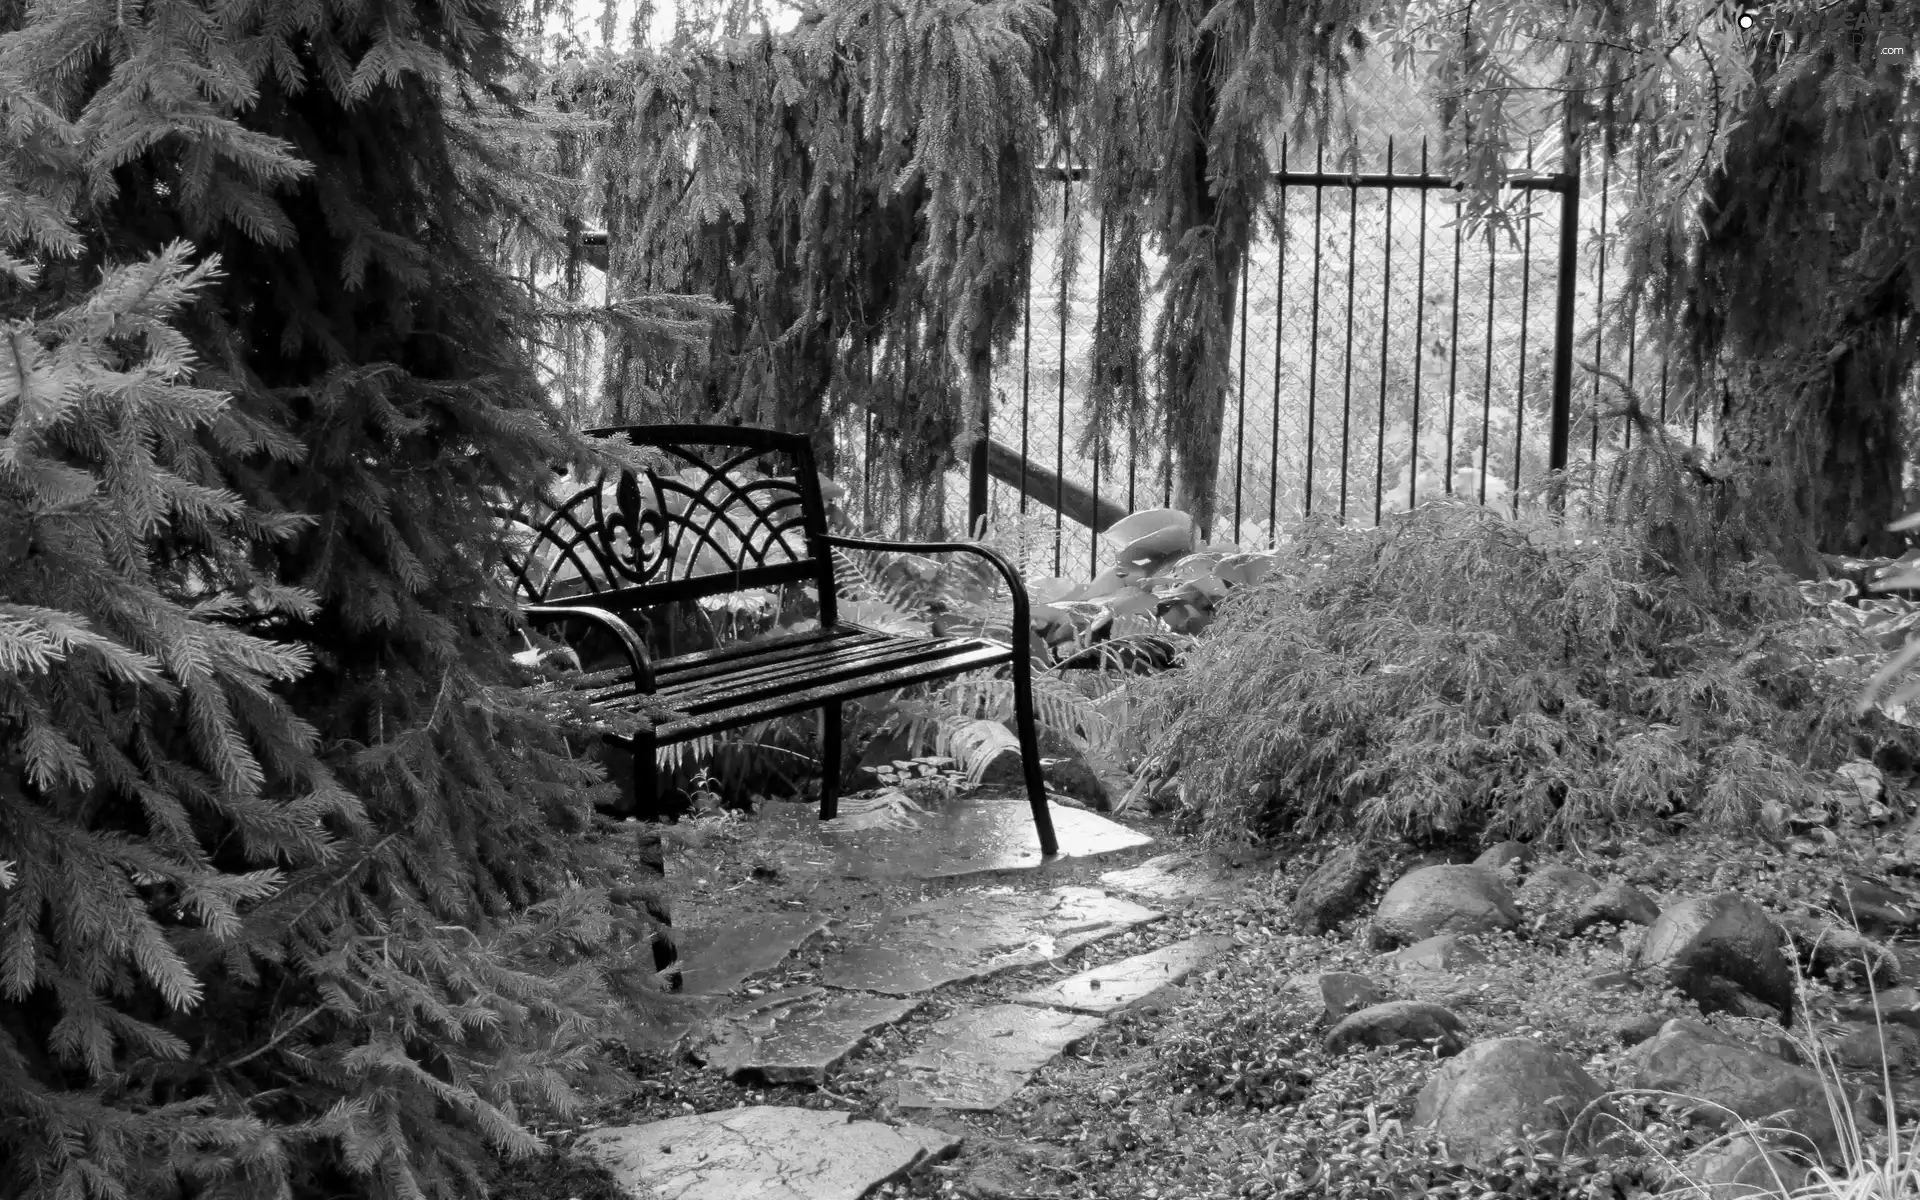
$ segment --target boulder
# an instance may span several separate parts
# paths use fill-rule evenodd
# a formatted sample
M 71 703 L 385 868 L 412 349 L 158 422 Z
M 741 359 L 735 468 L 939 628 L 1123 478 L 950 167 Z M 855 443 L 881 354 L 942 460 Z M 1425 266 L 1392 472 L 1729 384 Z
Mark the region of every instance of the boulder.
M 1666 1022 L 1666 1018 L 1658 1014 L 1640 1014 L 1616 1020 L 1610 1027 L 1623 1048 L 1636 1046 L 1657 1035 Z
M 1828 1041 L 1828 1051 L 1840 1065 L 1879 1072 L 1883 1064 L 1895 1075 L 1909 1073 L 1920 1063 L 1920 1033 L 1903 1024 L 1874 1024 L 1851 1022 L 1835 1031 Z
M 1794 1005 L 1794 974 L 1786 956 L 1786 935 L 1755 902 L 1734 893 L 1684 901 L 1667 909 L 1652 925 L 1636 955 L 1635 967 L 1660 970 L 1675 988 L 1699 1005 L 1703 1012 L 1729 1011 L 1745 1015 L 1762 1015 L 1752 1001 L 1773 1010 L 1782 1024 L 1790 1024 Z
M 1678 1020 L 1666 1022 L 1659 1034 L 1629 1051 L 1624 1061 L 1629 1087 L 1666 1091 L 1700 1103 L 1691 1115 L 1722 1130 L 1736 1127 L 1741 1119 L 1755 1124 L 1777 1126 L 1803 1136 L 1824 1153 L 1833 1153 L 1838 1143 L 1821 1076 L 1813 1070 L 1785 1061 L 1772 1053 L 1696 1021 Z M 1855 1112 L 1864 1111 L 1856 1100 Z
M 1521 915 L 1505 882 L 1493 871 L 1473 865 L 1437 865 L 1414 870 L 1395 882 L 1382 900 L 1374 918 L 1375 942 L 1384 948 L 1415 943 L 1438 934 L 1470 934 L 1512 929 L 1520 923 Z
M 1397 969 L 1456 971 L 1465 967 L 1487 963 L 1487 956 L 1457 935 L 1444 934 L 1424 939 L 1386 956 L 1386 961 Z
M 1534 853 L 1531 845 L 1513 840 L 1507 840 L 1490 845 L 1473 861 L 1473 865 L 1497 871 L 1511 865 L 1518 871 L 1526 869 L 1533 861 Z
M 1920 901 L 1906 893 L 1872 881 L 1856 878 L 1850 878 L 1834 887 L 1831 896 L 1832 907 L 1842 920 L 1851 922 L 1865 933 L 1880 933 L 1906 931 L 1920 925 Z
M 1875 987 L 1884 988 L 1898 984 L 1900 971 L 1898 959 L 1888 948 L 1850 928 L 1812 916 L 1788 915 L 1776 919 L 1787 935 L 1802 964 L 1811 971 L 1824 976 L 1830 973 L 1843 980 L 1863 980 L 1870 976 Z
M 1547 865 L 1532 869 L 1514 897 L 1524 911 L 1539 914 L 1549 914 L 1577 909 L 1583 902 L 1601 890 L 1601 883 L 1585 873 L 1574 868 L 1560 865 Z
M 1392 998 L 1386 988 L 1367 976 L 1349 972 L 1331 972 L 1319 974 L 1317 982 L 1329 1019 L 1338 1021 L 1357 1011 L 1387 1002 Z
M 1920 991 L 1911 986 L 1901 986 L 1881 991 L 1840 1006 L 1839 1013 L 1842 1017 L 1860 1021 L 1902 1024 L 1920 1030 Z
M 1293 901 L 1292 914 L 1295 925 L 1303 932 L 1316 935 L 1324 933 L 1356 913 L 1364 906 L 1366 890 L 1377 874 L 1377 864 L 1361 846 L 1347 846 L 1338 850 L 1310 874 L 1300 887 Z
M 1441 1005 L 1414 1001 L 1389 1001 L 1356 1011 L 1343 1019 L 1325 1036 L 1324 1047 L 1328 1054 L 1339 1054 L 1357 1046 L 1391 1047 L 1414 1046 L 1432 1046 L 1437 1056 L 1448 1057 L 1457 1054 L 1465 1047 L 1465 1025 L 1458 1016 Z
M 1568 1054 L 1533 1038 L 1509 1037 L 1476 1043 L 1438 1067 L 1417 1097 L 1412 1124 L 1433 1129 L 1451 1156 L 1465 1162 L 1490 1166 L 1507 1146 L 1520 1140 L 1523 1128 L 1544 1133 L 1549 1147 L 1578 1153 L 1593 1148 L 1597 1139 L 1612 1147 L 1619 1127 L 1612 1115 L 1596 1104 L 1590 1113 L 1587 1107 L 1602 1096 L 1603 1088 Z
M 1576 936 L 1597 925 L 1610 924 L 1623 927 L 1629 924 L 1650 926 L 1657 920 L 1660 912 L 1658 905 L 1632 884 L 1622 881 L 1616 881 L 1605 885 L 1584 899 L 1575 910 L 1571 924 L 1571 933 Z
M 1712 1143 L 1684 1159 L 1670 1185 L 1689 1189 L 1673 1193 L 1685 1200 L 1785 1200 L 1818 1180 L 1804 1160 L 1769 1140 L 1749 1135 L 1736 1135 L 1727 1141 Z

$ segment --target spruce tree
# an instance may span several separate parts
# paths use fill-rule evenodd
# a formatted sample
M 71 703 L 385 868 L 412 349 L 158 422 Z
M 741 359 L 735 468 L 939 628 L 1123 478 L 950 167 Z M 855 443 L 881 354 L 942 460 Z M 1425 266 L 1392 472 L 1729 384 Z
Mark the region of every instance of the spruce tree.
M 556 201 L 505 168 L 500 130 L 526 130 L 505 85 L 515 64 L 502 3 L 41 0 L 0 6 L 0 675 L 0 1193 L 32 1195 L 472 1195 L 484 1149 L 534 1150 L 519 1121 L 528 1105 L 564 1105 L 646 975 L 644 900 L 591 820 L 602 772 L 574 753 L 583 715 L 534 690 L 514 663 L 492 506 L 531 496 L 558 462 L 590 454 L 543 404 L 527 346 L 534 315 L 483 237 Z

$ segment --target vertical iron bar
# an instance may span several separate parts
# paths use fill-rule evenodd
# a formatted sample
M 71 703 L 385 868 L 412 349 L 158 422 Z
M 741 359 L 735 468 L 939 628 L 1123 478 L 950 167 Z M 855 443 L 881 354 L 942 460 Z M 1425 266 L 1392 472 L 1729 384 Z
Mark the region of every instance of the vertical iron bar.
M 1374 518 L 1376 526 L 1381 522 L 1383 491 L 1384 445 L 1390 310 L 1391 278 L 1392 212 L 1393 188 L 1387 187 L 1385 192 L 1382 293 L 1382 338 L 1380 350 L 1379 384 L 1376 431 L 1376 468 L 1374 486 Z M 1389 134 L 1386 159 L 1386 175 L 1394 174 L 1394 138 Z
M 1568 149 L 1563 171 L 1565 185 L 1561 198 L 1552 385 L 1548 471 L 1564 471 L 1568 464 L 1571 429 L 1571 398 L 1577 291 L 1579 209 L 1581 196 L 1581 150 L 1577 143 Z M 1599 343 L 1596 339 L 1595 355 L 1598 361 Z
M 1270 433 L 1270 484 L 1268 534 L 1271 543 L 1277 544 L 1277 498 L 1279 466 L 1278 448 L 1278 432 L 1280 404 L 1281 350 L 1283 339 L 1283 323 L 1287 202 L 1286 184 L 1282 183 L 1279 188 L 1279 219 L 1276 244 L 1276 272 L 1275 348 Z M 1281 173 L 1285 175 L 1287 164 L 1287 140 L 1282 138 Z
M 1523 218 L 1524 230 L 1522 253 L 1522 286 L 1520 336 L 1516 377 L 1516 390 L 1515 429 L 1511 511 L 1517 517 L 1520 497 L 1526 373 L 1526 355 L 1529 331 L 1531 263 L 1531 229 L 1533 196 L 1530 191 L 1526 196 L 1527 210 Z M 1528 166 L 1531 171 L 1531 148 L 1529 148 Z M 1560 448 L 1564 454 L 1564 444 Z
M 1096 342 L 1104 304 L 1104 264 L 1107 235 L 1104 220 L 1104 211 L 1095 215 L 1098 222 L 1097 233 L 1096 300 L 1094 322 L 1094 330 Z M 1100 487 L 1100 462 L 1103 452 L 1110 446 L 1111 432 L 1109 427 L 1107 445 L 1095 446 L 1095 452 L 1092 457 L 1092 488 L 1095 501 L 1094 510 L 1097 515 Z M 1099 528 L 1089 525 L 1090 547 L 1090 573 L 1097 572 Z M 1094 378 L 1097 385 L 1097 376 L 1090 372 L 1089 378 Z
M 1343 359 L 1343 391 L 1341 440 L 1339 519 L 1344 523 L 1346 517 L 1350 455 L 1349 447 L 1351 390 L 1353 358 L 1353 318 L 1355 279 L 1357 271 L 1356 248 L 1357 186 L 1349 185 L 1349 233 L 1347 245 L 1348 273 L 1346 304 L 1346 343 Z
M 1416 315 L 1413 362 L 1414 378 L 1412 405 L 1408 509 L 1412 510 L 1416 504 L 1419 463 L 1419 422 L 1425 346 L 1424 331 L 1425 230 L 1427 221 L 1427 188 L 1422 186 L 1419 190 L 1419 226 L 1417 260 Z M 1420 174 L 1424 177 L 1428 172 L 1428 140 L 1423 136 L 1421 143 L 1421 157 Z
M 1310 356 L 1306 443 L 1304 516 L 1310 516 L 1313 494 L 1317 397 L 1318 323 L 1322 256 L 1321 237 L 1324 187 L 1315 183 L 1314 261 L 1310 313 Z M 1316 151 L 1316 173 L 1322 172 L 1324 165 L 1324 142 Z
M 1497 252 L 1495 235 L 1489 230 L 1489 282 L 1485 312 L 1486 329 L 1483 380 L 1483 414 L 1478 495 L 1478 503 L 1484 505 L 1486 489 L 1490 435 L 1490 406 L 1493 340 L 1494 336 L 1495 286 Z
M 1595 339 L 1595 364 L 1605 366 L 1602 354 L 1605 315 L 1604 292 L 1606 262 L 1606 238 L 1609 200 L 1611 156 L 1603 147 L 1602 206 L 1600 215 L 1597 251 L 1597 285 Z M 1596 373 L 1593 383 L 1590 459 L 1597 462 L 1600 413 L 1600 378 Z M 1629 384 L 1631 371 L 1632 353 L 1630 332 L 1629 365 Z
M 1028 473 L 1032 329 L 1031 322 L 1032 295 L 1031 286 L 1031 267 L 1035 249 L 1030 240 L 1023 270 L 1023 360 L 1021 384 L 1020 429 L 1020 469 L 1017 501 L 1020 518 L 1024 520 L 1028 505 L 1027 487 Z
M 1241 266 L 1242 288 L 1240 300 L 1241 320 L 1238 387 L 1237 392 L 1237 418 L 1235 451 L 1236 459 L 1235 472 L 1233 542 L 1238 545 L 1241 529 L 1242 489 L 1244 465 L 1245 404 L 1246 351 L 1248 338 L 1248 289 L 1251 261 L 1251 236 L 1243 248 Z
M 1064 484 L 1064 445 L 1066 434 L 1064 415 L 1064 402 L 1068 308 L 1068 280 L 1065 268 L 1068 252 L 1065 243 L 1069 235 L 1070 205 L 1072 180 L 1070 170 L 1063 173 L 1062 216 L 1060 251 L 1061 280 L 1059 318 L 1059 346 L 1056 417 L 1056 495 L 1054 505 L 1054 574 L 1057 578 L 1062 572 Z
M 987 468 L 987 445 L 991 434 L 990 407 L 983 416 L 983 429 L 969 451 L 968 537 L 978 537 L 983 535 L 987 515 L 989 478 Z
M 1461 244 L 1461 228 L 1459 203 L 1456 199 L 1453 245 L 1452 310 L 1451 321 L 1449 383 L 1446 428 L 1444 484 L 1445 495 L 1453 496 L 1454 469 L 1452 463 L 1455 429 L 1459 339 Z

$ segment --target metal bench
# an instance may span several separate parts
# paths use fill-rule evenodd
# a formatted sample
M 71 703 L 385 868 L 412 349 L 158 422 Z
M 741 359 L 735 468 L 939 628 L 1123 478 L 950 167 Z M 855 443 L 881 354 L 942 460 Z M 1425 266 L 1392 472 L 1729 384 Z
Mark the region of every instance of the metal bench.
M 821 819 L 836 816 L 841 772 L 841 702 L 984 668 L 1009 667 L 1025 787 L 1043 855 L 1059 852 L 1042 780 L 1028 650 L 981 637 L 904 635 L 869 629 L 839 617 L 834 549 L 978 554 L 1002 576 L 1012 596 L 1012 631 L 1030 628 L 1028 597 L 1018 572 L 999 554 L 974 544 L 872 540 L 829 533 L 827 510 L 810 444 L 804 436 L 748 427 L 653 425 L 592 430 L 596 436 L 621 438 L 642 450 L 647 470 L 610 472 L 584 481 L 549 507 L 507 515 L 529 534 L 509 563 L 529 624 L 557 628 L 566 641 L 585 628 L 610 636 L 617 670 L 588 694 L 592 704 L 644 716 L 638 733 L 615 741 L 633 754 L 629 811 L 658 797 L 656 748 L 796 712 L 818 708 L 822 718 Z M 649 651 L 650 610 L 749 589 L 780 589 L 807 586 L 818 594 L 817 630 L 684 653 Z

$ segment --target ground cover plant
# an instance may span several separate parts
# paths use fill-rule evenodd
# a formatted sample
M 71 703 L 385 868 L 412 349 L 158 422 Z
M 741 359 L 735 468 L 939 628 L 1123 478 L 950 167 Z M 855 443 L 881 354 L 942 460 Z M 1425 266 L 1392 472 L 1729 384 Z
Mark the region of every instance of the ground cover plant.
M 1222 599 L 1214 630 L 1185 656 L 1185 668 L 1143 687 L 1135 728 L 1210 836 L 1226 838 L 1355 829 L 1367 837 L 1445 837 L 1484 831 L 1561 840 L 1597 835 L 1613 824 L 1651 818 L 1725 825 L 1752 822 L 1776 832 L 1817 793 L 1819 774 L 1856 753 L 1856 738 L 1875 737 L 1912 749 L 1912 731 L 1874 718 L 1871 736 L 1855 723 L 1852 702 L 1878 644 L 1836 623 L 1808 619 L 1827 592 L 1806 590 L 1716 515 L 1675 463 L 1643 468 L 1626 461 L 1604 487 L 1573 495 L 1563 518 L 1542 507 L 1516 516 L 1462 503 L 1433 502 L 1367 531 L 1315 525 L 1273 557 L 1273 569 Z

